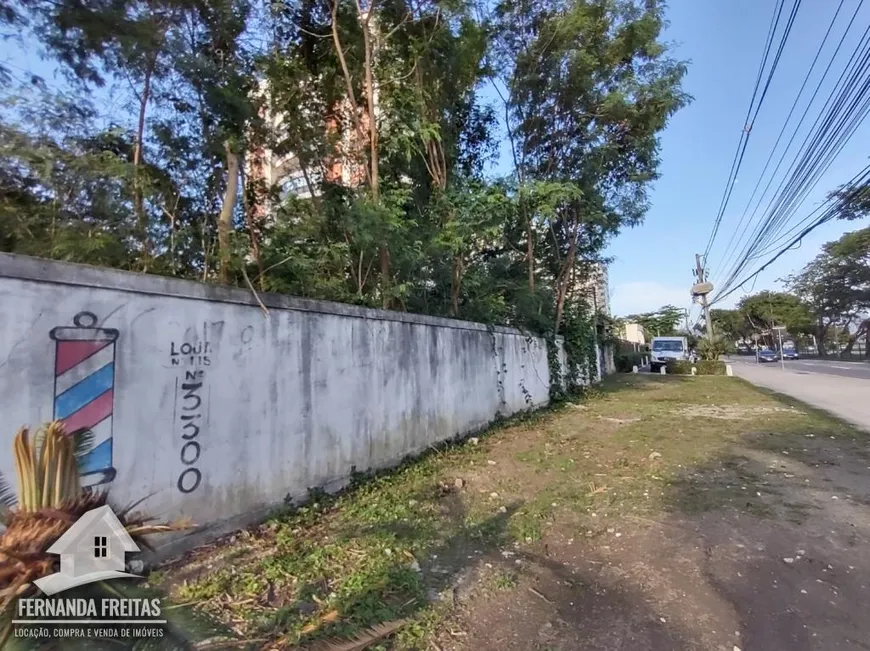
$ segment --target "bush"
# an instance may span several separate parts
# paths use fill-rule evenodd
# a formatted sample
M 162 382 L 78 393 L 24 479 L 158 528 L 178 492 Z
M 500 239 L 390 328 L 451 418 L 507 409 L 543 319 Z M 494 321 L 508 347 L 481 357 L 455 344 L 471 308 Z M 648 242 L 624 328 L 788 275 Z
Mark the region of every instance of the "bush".
M 619 353 L 614 359 L 617 372 L 632 372 L 633 366 L 641 367 L 643 360 L 643 354 L 634 352 L 629 353 Z
M 733 352 L 734 348 L 731 342 L 721 337 L 717 337 L 712 340 L 704 339 L 699 342 L 697 349 L 702 360 L 714 361 L 718 360 L 721 356 Z
M 697 371 L 698 375 L 726 375 L 726 362 L 715 360 L 701 360 L 696 363 Z
M 671 360 L 666 363 L 666 369 L 668 374 L 685 375 L 691 375 L 691 368 L 695 365 L 686 360 Z
M 694 363 L 684 360 L 673 360 L 666 363 L 667 374 L 686 375 L 691 375 L 691 369 L 695 366 L 698 375 L 726 375 L 726 365 L 724 362 L 712 360 L 701 360 Z

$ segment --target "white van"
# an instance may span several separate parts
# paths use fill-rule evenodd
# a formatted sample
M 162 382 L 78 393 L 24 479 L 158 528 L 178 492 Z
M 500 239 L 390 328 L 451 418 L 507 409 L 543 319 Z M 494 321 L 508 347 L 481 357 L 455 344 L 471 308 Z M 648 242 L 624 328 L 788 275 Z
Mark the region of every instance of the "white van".
M 668 361 L 675 360 L 689 360 L 688 342 L 686 337 L 654 337 L 651 342 L 650 370 L 657 373 Z

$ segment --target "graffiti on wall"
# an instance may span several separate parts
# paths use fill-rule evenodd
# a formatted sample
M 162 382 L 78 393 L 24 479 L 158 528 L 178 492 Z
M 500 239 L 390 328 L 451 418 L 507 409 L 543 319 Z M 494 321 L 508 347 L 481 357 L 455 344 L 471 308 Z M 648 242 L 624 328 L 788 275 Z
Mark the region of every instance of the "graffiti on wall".
M 181 445 L 179 455 L 182 468 L 176 480 L 176 487 L 181 493 L 190 494 L 198 489 L 203 479 L 200 460 L 203 449 L 201 434 L 207 425 L 209 396 L 209 387 L 207 386 L 206 369 L 212 365 L 211 355 L 214 351 L 210 341 L 211 331 L 216 330 L 218 338 L 224 322 L 216 322 L 211 324 L 203 323 L 202 333 L 189 331 L 187 335 L 194 341 L 170 341 L 169 357 L 171 366 L 180 367 L 175 383 L 175 426 L 180 435 Z
M 89 486 L 107 484 L 114 480 L 116 473 L 113 463 L 113 422 L 115 379 L 115 351 L 119 330 L 97 327 L 98 319 L 93 313 L 84 311 L 74 317 L 72 327 L 64 326 L 55 327 L 48 334 L 55 343 L 53 419 L 62 420 L 68 433 L 83 429 L 90 430 L 94 435 L 93 445 L 81 461 L 82 485 Z

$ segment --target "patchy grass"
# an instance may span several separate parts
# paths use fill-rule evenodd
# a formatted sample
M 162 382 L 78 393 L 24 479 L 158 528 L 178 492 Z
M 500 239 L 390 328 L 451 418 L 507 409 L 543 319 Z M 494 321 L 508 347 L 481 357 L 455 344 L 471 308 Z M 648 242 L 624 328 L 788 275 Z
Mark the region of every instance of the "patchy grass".
M 553 526 L 577 526 L 591 538 L 601 533 L 612 519 L 629 514 L 652 516 L 673 510 L 691 515 L 715 509 L 734 509 L 760 517 L 773 517 L 778 511 L 769 505 L 778 495 L 754 460 L 733 452 L 739 444 L 798 457 L 811 439 L 854 435 L 854 431 L 834 419 L 760 391 L 734 378 L 629 375 L 612 378 L 600 390 L 590 391 L 583 404 L 570 404 L 491 431 L 490 435 L 439 451 L 387 473 L 361 480 L 339 496 L 313 495 L 307 506 L 277 512 L 263 524 L 194 554 L 150 580 L 165 587 L 177 601 L 192 602 L 232 627 L 242 638 L 296 645 L 324 636 L 349 636 L 377 623 L 403 618 L 410 620 L 395 639 L 376 648 L 421 649 L 450 609 L 450 600 L 441 598 L 488 559 L 500 559 L 507 550 L 534 546 Z M 513 589 L 518 579 L 513 571 L 497 570 L 486 579 L 498 590 Z M 806 506 L 785 504 L 786 518 L 804 518 Z M 183 571 L 189 578 L 169 583 Z

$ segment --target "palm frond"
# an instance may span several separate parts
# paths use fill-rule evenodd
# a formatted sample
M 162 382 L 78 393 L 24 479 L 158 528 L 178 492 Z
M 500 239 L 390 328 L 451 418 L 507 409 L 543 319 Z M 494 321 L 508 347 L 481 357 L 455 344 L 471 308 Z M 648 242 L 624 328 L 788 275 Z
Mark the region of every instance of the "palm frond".
M 134 508 L 135 508 L 147 500 L 151 497 L 157 494 L 157 491 L 154 491 L 139 499 L 132 502 L 120 510 L 116 511 L 117 516 L 120 518 L 124 518 L 131 514 Z
M 86 455 L 93 449 L 95 441 L 95 436 L 92 430 L 86 428 L 82 428 L 69 434 L 73 441 L 74 456 L 79 460 Z
M 164 638 L 140 641 L 134 648 L 138 649 L 186 649 L 203 647 L 217 643 L 238 643 L 239 639 L 214 620 L 189 605 L 181 604 L 167 606 L 164 601 L 160 616 L 167 621 Z M 161 594 L 155 590 L 145 587 L 140 584 L 124 582 L 104 583 L 107 589 L 116 595 L 128 598 L 161 598 Z
M 308 647 L 308 651 L 360 651 L 393 634 L 406 623 L 407 619 L 402 619 L 381 623 L 364 630 L 352 638 L 334 638 L 321 640 Z
M 13 453 L 19 486 L 18 493 L 18 511 L 36 511 L 42 508 L 60 508 L 67 502 L 75 500 L 81 492 L 78 468 L 73 452 L 73 441 L 64 434 L 63 425 L 60 421 L 55 421 L 36 431 L 36 435 L 32 437 L 26 427 L 21 428 L 13 440 Z
M 9 508 L 14 507 L 17 501 L 16 495 L 11 485 L 6 480 L 2 473 L 0 473 L 0 504 Z
M 88 638 L 81 646 L 76 639 L 46 640 L 12 637 L 12 617 L 17 599 L 35 591 L 34 580 L 57 571 L 57 558 L 46 551 L 84 513 L 108 503 L 108 493 L 104 490 L 83 489 L 80 485 L 79 466 L 83 457 L 93 446 L 93 432 L 83 429 L 66 436 L 62 422 L 54 421 L 39 429 L 33 436 L 27 428 L 20 429 L 13 441 L 13 453 L 18 486 L 16 507 L 8 509 L 5 531 L 0 532 L 0 647 L 3 651 L 24 650 L 64 651 L 81 648 L 87 650 L 145 648 L 134 640 L 116 639 L 97 640 Z M 196 640 L 234 640 L 215 624 L 187 607 L 179 607 L 165 613 L 166 624 L 163 638 L 149 641 L 147 648 L 174 650 L 191 648 Z M 189 528 L 189 522 L 162 523 L 145 514 L 130 513 L 141 501 L 130 504 L 118 517 L 136 542 L 150 548 L 144 536 Z M 150 593 L 158 599 L 161 595 L 138 586 L 115 582 L 90 584 L 75 590 L 82 596 L 116 595 L 122 597 L 139 596 Z M 16 495 L 0 475 L 0 503 L 14 503 Z

